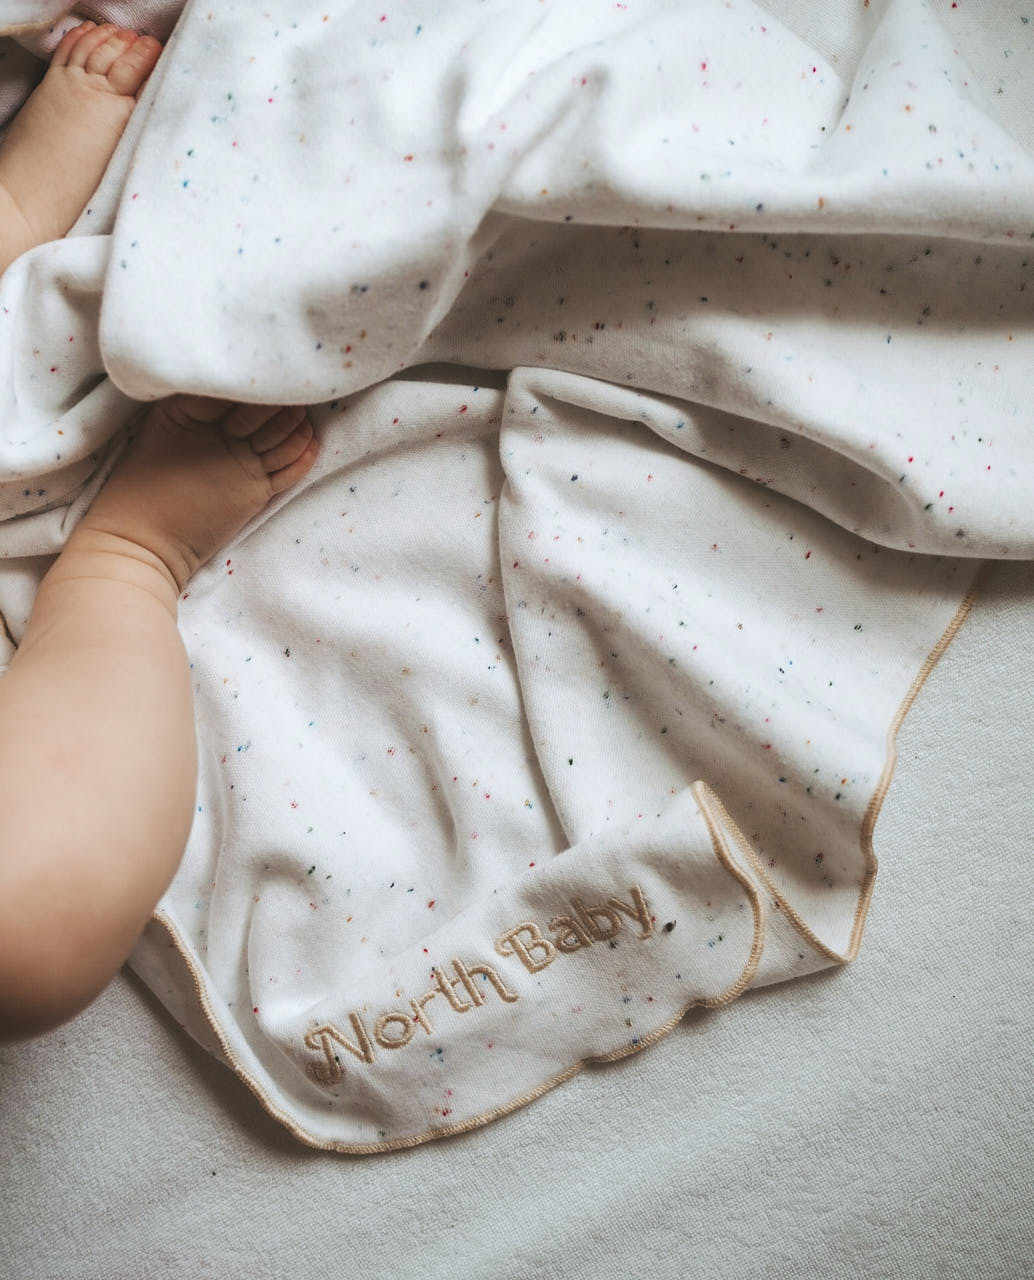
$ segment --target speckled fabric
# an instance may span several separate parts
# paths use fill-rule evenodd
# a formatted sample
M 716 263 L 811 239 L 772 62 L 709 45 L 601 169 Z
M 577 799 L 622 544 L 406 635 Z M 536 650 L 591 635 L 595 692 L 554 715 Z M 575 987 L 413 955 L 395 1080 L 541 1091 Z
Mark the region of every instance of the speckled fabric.
M 189 583 L 179 614 L 195 677 L 201 759 L 196 820 L 183 864 L 133 962 L 161 997 L 303 1141 L 340 1150 L 377 1151 L 472 1127 L 527 1101 L 590 1061 L 631 1055 L 670 1029 L 686 1010 L 850 959 L 859 945 L 874 872 L 871 833 L 893 762 L 892 734 L 932 659 L 960 621 L 982 559 L 1032 557 L 1030 242 L 1034 239 L 1034 166 L 956 50 L 949 4 L 872 3 L 868 41 L 851 78 L 753 3 L 415 3 L 324 7 L 293 3 L 187 7 L 105 183 L 71 239 L 19 259 L 0 284 L 0 352 L 8 371 L 0 446 L 0 605 L 16 644 L 38 574 L 107 472 L 135 403 L 178 390 L 309 406 L 323 445 L 317 468 Z M 1034 53 L 1029 24 L 1015 23 L 1017 57 Z

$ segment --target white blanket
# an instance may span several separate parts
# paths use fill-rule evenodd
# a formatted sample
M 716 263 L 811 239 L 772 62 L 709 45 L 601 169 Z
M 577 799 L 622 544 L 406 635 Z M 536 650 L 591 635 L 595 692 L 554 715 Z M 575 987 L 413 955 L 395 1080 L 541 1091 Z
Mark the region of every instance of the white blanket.
M 4 409 L 0 428 L 1 610 L 17 643 L 39 574 L 107 472 L 135 403 L 177 390 L 311 405 L 324 447 L 315 473 L 192 580 L 179 615 L 195 671 L 201 757 L 198 811 L 184 862 L 133 962 L 163 999 L 303 1141 L 340 1150 L 376 1151 L 471 1127 L 530 1099 L 592 1060 L 632 1054 L 672 1028 L 687 1009 L 851 958 L 858 948 L 875 867 L 870 836 L 893 762 L 892 734 L 922 678 L 963 616 L 980 557 L 1032 557 L 1031 324 L 1026 253 L 1034 236 L 1034 169 L 933 12 L 917 0 L 872 6 L 870 39 L 853 84 L 759 6 L 743 4 L 444 3 L 334 9 L 286 0 L 261 12 L 189 5 L 103 188 L 71 238 L 22 258 L 0 285 Z

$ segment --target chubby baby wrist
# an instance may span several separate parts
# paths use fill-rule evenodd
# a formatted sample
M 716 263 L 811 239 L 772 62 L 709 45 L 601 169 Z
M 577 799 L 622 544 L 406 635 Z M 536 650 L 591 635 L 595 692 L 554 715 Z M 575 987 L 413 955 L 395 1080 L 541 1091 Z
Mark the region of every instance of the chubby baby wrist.
M 52 584 L 73 580 L 100 580 L 137 587 L 156 597 L 175 617 L 179 595 L 190 575 L 190 567 L 183 557 L 170 548 L 163 554 L 155 547 L 106 525 L 104 521 L 87 514 L 70 536 L 63 550 L 46 576 Z

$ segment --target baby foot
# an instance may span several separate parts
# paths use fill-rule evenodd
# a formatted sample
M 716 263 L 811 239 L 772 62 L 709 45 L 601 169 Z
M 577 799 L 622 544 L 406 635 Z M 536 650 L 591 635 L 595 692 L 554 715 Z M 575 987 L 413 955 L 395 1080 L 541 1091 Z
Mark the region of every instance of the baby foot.
M 237 405 L 200 397 L 177 396 L 161 402 L 148 411 L 126 451 L 77 528 L 114 535 L 159 557 L 181 590 L 192 574 L 268 504 L 271 498 L 294 485 L 310 471 L 319 449 L 304 408 Z
M 157 62 L 162 47 L 157 40 L 107 24 L 86 22 L 66 33 L 54 53 L 46 75 L 13 121 L 0 153 L 0 271 L 25 250 L 66 234 L 98 185 L 133 110 L 135 99 Z

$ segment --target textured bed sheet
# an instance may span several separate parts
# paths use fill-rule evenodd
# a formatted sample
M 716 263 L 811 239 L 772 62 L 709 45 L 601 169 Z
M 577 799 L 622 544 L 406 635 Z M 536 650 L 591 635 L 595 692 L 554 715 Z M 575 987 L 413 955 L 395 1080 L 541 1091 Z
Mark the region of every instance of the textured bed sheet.
M 1034 578 L 1027 564 L 995 566 L 971 616 L 926 685 L 899 735 L 900 762 L 876 831 L 881 866 L 864 946 L 854 965 L 750 994 L 723 1011 L 691 1014 L 669 1037 L 634 1059 L 587 1071 L 557 1091 L 477 1132 L 384 1156 L 346 1157 L 308 1152 L 266 1115 L 232 1075 L 181 1033 L 137 979 L 125 975 L 82 1018 L 37 1044 L 0 1050 L 0 1273 L 15 1280 L 274 1279 L 298 1273 L 315 1280 L 351 1274 L 407 1280 L 628 1276 L 1010 1280 L 1034 1274 L 1031 1144 L 1034 1139 L 1032 880 L 1034 685 L 1030 663 Z
M 0 1049 L 0 1276 L 13 1280 L 212 1277 L 261 1280 L 301 1272 L 314 1279 L 354 1273 L 375 1277 L 621 1276 L 1015 1278 L 1034 1274 L 1034 1087 L 1029 1066 L 1034 1020 L 1031 856 L 1034 695 L 1029 636 L 1034 614 L 1034 573 L 1027 562 L 991 566 L 971 615 L 926 684 L 899 734 L 899 763 L 874 835 L 881 866 L 860 956 L 852 965 L 750 993 L 723 1011 L 694 1010 L 663 1040 L 629 1060 L 591 1069 L 487 1128 L 411 1150 L 359 1158 L 308 1151 L 266 1114 L 235 1078 L 184 1034 L 139 979 L 127 971 L 82 1018 L 35 1044 Z M 969 59 L 979 65 L 1014 136 L 1034 150 L 1030 64 L 1000 37 L 1012 29 L 1026 49 L 1034 7 L 948 0 Z M 773 0 L 767 7 L 810 36 L 831 60 L 855 58 L 853 0 L 820 8 L 802 0 Z

